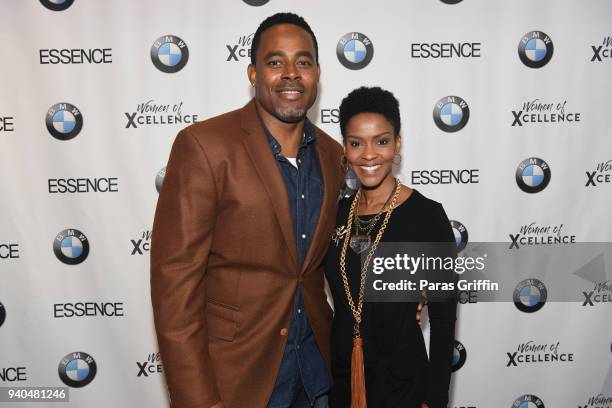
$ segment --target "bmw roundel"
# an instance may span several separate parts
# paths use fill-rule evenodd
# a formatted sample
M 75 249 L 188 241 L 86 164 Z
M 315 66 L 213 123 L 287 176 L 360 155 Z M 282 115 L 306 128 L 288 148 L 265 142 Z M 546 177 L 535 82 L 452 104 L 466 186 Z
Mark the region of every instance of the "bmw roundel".
M 60 362 L 58 368 L 58 374 L 63 383 L 70 387 L 77 388 L 83 387 L 92 382 L 97 372 L 97 365 L 92 356 L 84 352 L 74 352 L 66 355 Z
M 41 4 L 45 7 L 50 10 L 57 11 L 61 11 L 65 10 L 71 6 L 73 4 L 74 0 L 40 0 Z
M 522 280 L 516 287 L 513 294 L 513 300 L 516 307 L 521 311 L 528 313 L 532 313 L 541 309 L 544 305 L 547 298 L 547 289 L 543 282 L 534 278 Z
M 187 64 L 189 57 L 189 51 L 185 42 L 179 37 L 172 35 L 165 35 L 158 38 L 151 47 L 150 52 L 151 59 L 156 68 L 165 73 L 175 73 L 179 71 Z
M 454 372 L 458 370 L 465 364 L 467 355 L 465 348 L 459 341 L 455 340 L 454 343 L 452 362 L 451 370 Z
M 532 31 L 525 34 L 521 39 L 518 46 L 518 53 L 520 58 L 524 65 L 531 68 L 540 68 L 547 64 L 552 59 L 554 48 L 553 43 L 549 36 L 545 33 L 540 31 Z
M 70 265 L 74 265 L 82 263 L 87 257 L 89 253 L 89 242 L 86 236 L 81 231 L 74 229 L 65 229 L 56 236 L 53 243 L 53 247 L 54 253 L 59 260 L 64 263 Z
M 534 395 L 530 394 L 525 394 L 515 400 L 510 408 L 545 408 L 544 404 L 540 398 Z
M 468 242 L 468 232 L 465 226 L 461 222 L 454 220 L 450 220 L 450 222 L 455 239 L 455 243 L 457 247 L 457 252 L 461 252 L 466 246 Z
M 160 192 L 164 180 L 166 169 L 165 165 L 162 169 L 160 169 L 156 176 L 155 181 L 155 186 L 158 193 Z
M 48 109 L 45 120 L 47 129 L 54 138 L 64 141 L 75 138 L 81 130 L 83 125 L 83 116 L 77 107 L 69 103 L 62 102 L 54 104 Z
M 433 114 L 434 121 L 438 128 L 446 132 L 455 132 L 460 130 L 465 127 L 469 119 L 470 113 L 469 107 L 466 101 L 460 97 L 451 95 L 444 97 L 437 101 L 434 107 Z
M 341 64 L 345 67 L 352 70 L 358 70 L 366 67 L 372 60 L 374 53 L 373 45 L 370 39 L 360 32 L 350 32 L 341 37 L 337 45 L 336 51 L 337 57 Z
M 518 166 L 515 173 L 515 177 L 518 187 L 523 191 L 527 193 L 537 193 L 545 189 L 549 183 L 551 178 L 551 173 L 549 165 L 542 159 L 535 157 L 531 157 L 522 161 Z

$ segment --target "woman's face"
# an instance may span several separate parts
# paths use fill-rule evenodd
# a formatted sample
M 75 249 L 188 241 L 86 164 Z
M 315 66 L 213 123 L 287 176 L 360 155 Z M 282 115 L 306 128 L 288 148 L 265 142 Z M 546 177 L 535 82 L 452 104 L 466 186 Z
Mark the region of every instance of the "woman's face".
M 361 113 L 352 117 L 347 123 L 345 130 L 346 136 L 344 141 L 345 155 L 351 169 L 359 179 L 364 188 L 375 188 L 381 185 L 391 174 L 394 155 L 400 151 L 400 136 L 395 137 L 393 126 L 383 115 L 376 113 Z

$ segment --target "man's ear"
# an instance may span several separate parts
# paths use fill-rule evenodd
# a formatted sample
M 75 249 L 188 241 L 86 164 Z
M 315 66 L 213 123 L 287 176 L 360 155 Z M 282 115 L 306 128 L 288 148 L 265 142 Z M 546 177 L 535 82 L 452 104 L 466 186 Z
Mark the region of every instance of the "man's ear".
M 253 64 L 249 64 L 247 68 L 247 74 L 249 81 L 253 87 L 256 83 L 256 70 L 254 65 Z

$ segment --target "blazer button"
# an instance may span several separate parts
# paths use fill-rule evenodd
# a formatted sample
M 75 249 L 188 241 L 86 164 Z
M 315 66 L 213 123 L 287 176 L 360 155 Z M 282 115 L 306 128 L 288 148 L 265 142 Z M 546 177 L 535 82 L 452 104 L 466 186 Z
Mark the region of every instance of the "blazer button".
M 288 333 L 288 329 L 286 328 L 282 328 L 280 331 L 280 335 L 282 336 L 286 336 Z

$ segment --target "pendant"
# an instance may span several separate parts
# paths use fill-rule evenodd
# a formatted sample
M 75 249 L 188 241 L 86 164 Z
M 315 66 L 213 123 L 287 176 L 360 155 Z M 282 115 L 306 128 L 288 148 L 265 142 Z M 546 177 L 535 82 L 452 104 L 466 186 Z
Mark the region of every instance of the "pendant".
M 369 235 L 355 235 L 350 238 L 349 244 L 352 250 L 358 254 L 363 252 L 370 248 L 371 244 L 371 239 Z
M 346 230 L 344 225 L 343 225 L 340 227 L 336 228 L 336 229 L 332 235 L 332 239 L 337 247 L 341 238 L 346 234 Z

